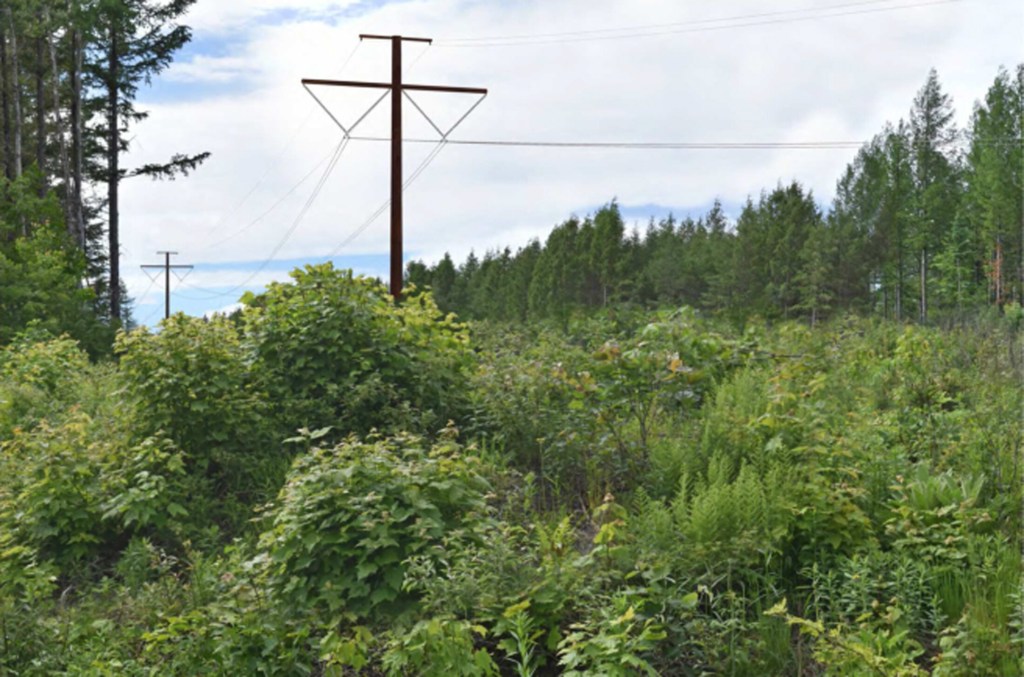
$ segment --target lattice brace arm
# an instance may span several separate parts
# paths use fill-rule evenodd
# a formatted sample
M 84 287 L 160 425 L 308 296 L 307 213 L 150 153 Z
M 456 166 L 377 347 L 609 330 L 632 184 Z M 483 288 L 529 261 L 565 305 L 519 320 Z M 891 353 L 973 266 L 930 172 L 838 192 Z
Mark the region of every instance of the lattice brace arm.
M 478 99 L 469 108 L 447 131 L 442 131 L 411 96 L 407 90 L 403 89 L 403 93 L 416 109 L 428 122 L 439 135 L 442 141 L 446 141 L 452 132 L 480 105 L 487 96 L 486 92 L 480 94 Z
M 384 91 L 381 95 L 351 126 L 347 127 L 341 123 L 322 101 L 310 88 L 307 83 L 303 82 L 302 85 L 305 89 L 321 108 L 342 131 L 345 137 L 350 137 L 357 127 L 387 96 L 391 90 Z

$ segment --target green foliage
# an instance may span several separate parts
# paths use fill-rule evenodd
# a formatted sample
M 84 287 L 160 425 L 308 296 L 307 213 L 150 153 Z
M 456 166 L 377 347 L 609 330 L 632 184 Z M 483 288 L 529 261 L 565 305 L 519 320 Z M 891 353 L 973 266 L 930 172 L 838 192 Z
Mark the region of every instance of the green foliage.
M 250 506 L 271 497 L 282 482 L 289 456 L 279 444 L 278 429 L 268 419 L 269 409 L 265 395 L 256 388 L 237 329 L 229 319 L 220 316 L 207 321 L 178 314 L 165 321 L 159 334 L 140 329 L 118 335 L 115 348 L 121 359 L 119 374 L 133 409 L 132 422 L 138 436 L 165 435 L 183 452 L 188 479 L 188 491 L 196 502 L 194 511 L 232 531 L 247 518 Z
M 885 675 L 895 677 L 914 677 L 927 674 L 914 662 L 923 652 L 923 647 L 909 636 L 909 630 L 900 623 L 902 615 L 899 608 L 889 606 L 879 618 L 863 618 L 855 629 L 842 626 L 828 628 L 822 623 L 786 614 L 786 599 L 768 611 L 768 615 L 784 618 L 788 624 L 799 629 L 800 633 L 811 637 L 815 643 L 814 657 L 830 674 L 851 676 L 869 674 Z
M 148 438 L 128 449 L 106 440 L 104 424 L 80 412 L 55 428 L 44 422 L 32 431 L 19 432 L 0 445 L 0 462 L 7 478 L 0 486 L 0 526 L 12 532 L 18 542 L 31 546 L 41 560 L 54 563 L 63 574 L 84 575 L 84 569 L 117 555 L 121 535 L 134 533 L 153 534 L 172 539 L 178 519 L 186 514 L 184 496 L 177 491 L 176 476 L 182 472 L 182 458 L 166 440 Z
M 913 478 L 905 484 L 901 481 L 896 489 L 897 497 L 893 507 L 893 516 L 886 524 L 886 531 L 895 550 L 903 550 L 930 564 L 955 566 L 967 556 L 966 547 L 973 534 L 990 531 L 992 517 L 979 502 L 985 478 L 954 477 L 948 472 L 935 476 L 924 466 L 918 468 Z
M 1024 674 L 1024 661 L 1020 649 L 1020 625 L 1012 629 L 1000 624 L 998 619 L 988 618 L 986 613 L 978 609 L 970 609 L 952 626 L 945 629 L 939 641 L 940 653 L 937 657 L 932 675 L 936 677 L 964 677 L 982 674 L 1015 675 Z
M 112 333 L 100 323 L 96 313 L 94 292 L 82 283 L 86 273 L 86 257 L 71 241 L 66 232 L 61 207 L 54 192 L 39 198 L 39 186 L 43 180 L 39 172 L 33 169 L 12 181 L 0 175 L 0 347 L 5 345 L 31 325 L 55 335 L 69 334 L 95 356 L 108 353 Z
M 671 307 L 684 303 L 741 324 L 754 318 L 803 320 L 812 325 L 852 311 L 900 321 L 913 318 L 922 323 L 962 324 L 987 307 L 997 309 L 1024 300 L 1024 243 L 1018 229 L 1024 217 L 1020 196 L 1024 184 L 1021 110 L 1024 102 L 1024 64 L 1000 68 L 983 99 L 976 104 L 967 130 L 956 129 L 952 101 L 932 69 L 902 120 L 887 124 L 860 149 L 837 180 L 833 202 L 824 214 L 813 194 L 796 180 L 748 196 L 739 214 L 726 215 L 718 200 L 706 214 L 651 219 L 644 233 L 627 231 L 615 200 L 582 219 L 573 216 L 552 228 L 543 242 L 535 240 L 513 252 L 510 247 L 486 252 L 481 261 L 473 252 L 460 267 L 447 253 L 434 265 L 410 262 L 407 279 L 419 287 L 433 286 L 444 309 L 466 318 L 497 321 L 546 321 L 564 331 L 586 313 L 627 305 Z M 968 141 L 965 154 L 957 139 Z
M 574 624 L 572 630 L 559 645 L 559 664 L 566 669 L 563 674 L 577 676 L 591 674 L 619 676 L 642 674 L 657 675 L 657 671 L 642 656 L 655 648 L 657 642 L 665 638 L 665 633 L 652 618 L 640 619 L 632 605 L 622 610 L 627 601 L 620 598 L 599 618 L 587 623 Z
M 261 296 L 247 295 L 244 316 L 247 349 L 251 352 L 253 373 L 276 407 L 278 417 L 294 428 L 331 426 L 340 431 L 365 433 L 374 428 L 432 433 L 445 425 L 461 408 L 460 396 L 471 361 L 467 334 L 452 318 L 442 316 L 429 294 L 412 295 L 397 307 L 381 284 L 325 264 L 293 271 L 291 284 L 272 283 Z
M 361 442 L 353 438 L 331 448 L 315 448 L 296 459 L 286 483 L 267 518 L 272 526 L 260 536 L 257 563 L 266 567 L 269 588 L 277 602 L 291 608 L 308 609 L 327 619 L 337 616 L 377 620 L 414 611 L 417 598 L 405 589 L 406 560 L 420 555 L 436 560 L 444 556 L 442 540 L 462 537 L 473 540 L 475 526 L 485 517 L 486 484 L 454 439 L 451 429 L 440 443 L 431 446 L 420 438 L 407 435 Z
M 430 435 L 365 432 L 375 419 L 350 420 L 366 402 L 339 390 L 330 408 L 312 397 L 334 382 L 329 372 L 319 386 L 261 372 L 260 326 L 272 314 L 276 333 L 295 305 L 293 331 L 334 326 L 332 309 L 308 310 L 317 282 L 354 301 L 378 288 L 322 269 L 282 291 L 273 312 L 254 297 L 237 324 L 173 317 L 158 334 L 134 332 L 120 336 L 121 365 L 90 365 L 71 340 L 30 335 L 0 353 L 0 392 L 34 394 L 4 403 L 0 452 L 0 669 L 15 674 L 579 674 L 1019 674 L 1020 480 L 1017 458 L 1022 398 L 1006 323 L 995 316 L 971 329 L 928 329 L 847 318 L 818 326 L 749 324 L 739 336 L 686 310 L 646 315 L 633 311 L 569 320 L 569 334 L 486 324 L 475 329 L 473 356 L 463 334 L 415 294 L 401 307 L 382 299 L 359 340 L 396 331 L 391 352 L 352 347 L 351 354 L 387 360 L 396 427 L 427 425 L 426 401 L 453 408 L 454 423 Z M 460 372 L 431 395 L 401 365 L 433 370 L 450 358 Z M 327 423 L 309 427 L 286 418 L 288 411 L 323 406 Z M 783 597 L 798 601 L 792 614 L 780 607 L 764 612 Z M 449 354 L 431 363 L 425 345 Z M 582 225 L 579 237 L 594 238 L 594 225 Z
M 46 653 L 50 639 L 43 621 L 43 614 L 49 611 L 49 600 L 53 595 L 56 577 L 52 565 L 41 562 L 35 549 L 23 543 L 7 524 L 0 531 L 0 629 L 0 672 L 14 672 Z
M 418 622 L 409 630 L 390 642 L 380 663 L 389 675 L 422 675 L 426 677 L 439 677 L 447 675 L 457 675 L 461 677 L 499 675 L 498 667 L 486 651 L 474 647 L 476 639 L 487 634 L 486 629 L 478 625 L 472 625 L 468 622 L 442 618 L 432 618 Z
M 518 677 L 529 677 L 535 674 L 542 660 L 538 652 L 539 645 L 538 641 L 544 634 L 543 629 L 537 628 L 537 624 L 529 613 L 530 600 L 526 600 L 507 608 L 497 626 L 499 631 L 505 630 L 509 636 L 498 644 L 505 652 L 513 666 Z
M 15 337 L 12 343 L 0 350 L 0 439 L 11 435 L 16 428 L 31 428 L 45 418 L 60 417 L 79 394 L 79 381 L 87 368 L 87 358 L 76 342 L 67 337 L 53 338 L 46 332 L 35 327 Z
M 598 505 L 606 493 L 633 490 L 640 478 L 649 474 L 651 449 L 665 439 L 681 416 L 697 409 L 720 376 L 739 359 L 737 346 L 719 336 L 697 331 L 692 311 L 684 310 L 661 314 L 637 331 L 626 331 L 621 339 L 608 341 L 606 329 L 590 355 L 544 332 L 533 345 L 515 345 L 499 335 L 484 347 L 497 353 L 476 374 L 474 428 L 497 440 L 520 468 L 540 476 L 546 498 L 580 497 L 590 508 Z

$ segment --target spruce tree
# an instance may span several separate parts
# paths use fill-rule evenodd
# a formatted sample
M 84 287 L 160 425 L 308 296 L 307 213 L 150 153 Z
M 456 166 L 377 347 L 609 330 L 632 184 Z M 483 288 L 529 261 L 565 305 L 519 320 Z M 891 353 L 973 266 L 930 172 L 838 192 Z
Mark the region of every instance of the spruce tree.
M 910 122 L 912 145 L 914 196 L 912 239 L 918 259 L 918 320 L 926 323 L 928 316 L 928 283 L 930 275 L 930 258 L 952 224 L 959 191 L 956 168 L 953 159 L 953 144 L 958 137 L 953 121 L 954 113 L 950 97 L 942 91 L 936 71 L 932 68 L 925 84 L 915 97 Z
M 127 170 L 121 166 L 120 155 L 128 150 L 128 132 L 131 125 L 145 119 L 149 114 L 135 107 L 135 99 L 139 88 L 169 66 L 175 53 L 191 40 L 191 30 L 178 22 L 196 0 L 99 0 L 89 16 L 91 24 L 85 50 L 85 88 L 93 94 L 85 102 L 87 112 L 98 119 L 89 129 L 94 143 L 101 149 L 102 159 L 92 157 L 91 178 L 106 184 L 106 202 L 109 268 L 108 282 L 110 319 L 117 324 L 122 318 L 122 285 L 119 268 L 120 222 L 119 187 L 124 179 L 137 176 L 165 179 L 188 173 L 208 157 L 208 152 L 190 156 L 176 154 L 167 162 Z
M 966 193 L 962 212 L 974 238 L 977 262 L 974 281 L 980 286 L 989 287 L 992 300 L 999 303 L 1011 300 L 1024 303 L 1024 205 L 1021 198 L 1024 193 L 1024 64 L 1019 64 L 1012 74 L 1002 68 L 982 102 L 975 107 L 971 122 L 971 141 L 966 170 Z

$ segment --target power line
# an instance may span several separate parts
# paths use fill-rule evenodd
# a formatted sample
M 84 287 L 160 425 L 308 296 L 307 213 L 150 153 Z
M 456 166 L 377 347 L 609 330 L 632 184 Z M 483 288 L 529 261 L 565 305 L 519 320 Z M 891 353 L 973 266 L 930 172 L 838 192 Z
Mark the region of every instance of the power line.
M 432 143 L 436 145 L 405 181 L 402 187 L 403 192 L 409 188 L 429 166 L 447 145 L 555 148 L 631 150 L 799 150 L 859 149 L 866 144 L 862 141 L 810 141 L 788 142 L 607 142 L 551 141 L 445 139 L 405 138 L 404 143 Z M 333 258 L 364 232 L 387 210 L 391 202 L 388 198 L 334 248 L 323 260 L 329 260 Z M 244 281 L 226 292 L 211 293 L 209 299 L 227 295 L 243 286 L 268 265 L 283 243 L 279 244 L 269 258 L 265 260 L 257 270 Z M 351 136 L 349 140 L 364 141 L 391 141 L 385 137 Z M 1020 139 L 998 140 L 994 143 L 1023 143 Z M 205 289 L 191 285 L 185 285 L 206 293 Z M 178 295 L 193 300 L 205 300 L 192 297 Z
M 133 296 L 133 300 L 139 300 L 144 299 L 147 294 L 151 291 L 156 284 L 159 278 L 159 274 L 154 276 L 149 278 L 150 280 L 150 284 L 141 295 L 134 297 Z M 149 277 L 148 273 L 145 274 Z
M 206 238 L 210 237 L 224 225 L 229 217 L 240 209 L 264 182 L 269 176 L 287 151 L 293 147 L 293 142 L 311 119 L 314 111 L 310 110 L 271 162 L 267 166 L 266 170 L 255 183 L 231 209 L 225 212 L 217 222 L 207 231 Z M 255 224 L 251 223 L 234 234 L 213 243 L 203 245 L 196 251 L 203 251 L 219 245 L 246 230 Z
M 209 294 L 208 299 L 230 295 L 246 286 L 249 282 L 265 269 L 284 246 L 298 227 L 319 195 L 339 161 L 351 138 L 346 135 L 333 151 L 331 159 L 306 202 L 300 210 L 293 222 L 275 246 L 271 252 L 250 275 L 241 282 L 225 291 Z M 205 293 L 204 289 L 191 285 L 185 285 Z M 206 300 L 193 297 L 184 297 L 193 300 Z
M 894 6 L 855 9 L 847 11 L 829 11 L 801 16 L 746 21 L 708 26 L 695 26 L 696 23 L 709 23 L 717 20 L 703 20 L 699 22 L 656 25 L 648 28 L 624 29 L 603 29 L 592 32 L 568 32 L 561 34 L 541 35 L 533 37 L 482 38 L 476 39 L 465 38 L 461 39 L 438 40 L 436 45 L 451 48 L 482 47 L 507 47 L 615 40 L 707 32 L 836 18 L 959 3 L 967 0 L 930 0 L 923 2 L 916 2 Z M 854 6 L 860 4 L 875 4 L 866 2 L 846 5 L 833 6 L 832 10 L 838 7 Z M 803 12 L 813 12 L 816 10 L 808 9 Z
M 323 260 L 330 260 L 374 223 L 390 206 L 391 202 L 389 198 L 383 202 L 364 222 L 350 233 L 331 253 L 326 256 Z M 402 188 L 404 192 L 421 175 L 440 153 L 447 141 L 441 141 L 433 141 L 437 144 L 412 173 L 404 183 Z M 203 288 L 188 284 L 184 285 L 203 292 L 210 293 L 209 299 L 224 296 L 245 285 L 258 271 L 232 289 L 226 292 L 210 292 Z M 179 297 L 198 301 L 206 299 L 178 294 Z M 260 269 L 269 263 L 271 259 L 266 259 Z
M 343 73 L 358 51 L 361 45 L 362 45 L 362 41 L 357 41 L 356 45 L 343 62 L 338 71 L 339 76 Z
M 868 5 L 890 4 L 899 0 L 862 0 L 860 1 L 824 6 L 737 15 L 723 17 L 654 24 L 637 25 L 625 27 L 515 35 L 454 38 L 442 38 L 435 41 L 440 45 L 451 45 L 455 43 L 464 43 L 539 39 L 546 38 L 557 38 L 615 33 L 626 31 L 654 30 L 728 22 L 815 12 L 830 11 Z
M 430 49 L 432 45 L 427 42 L 420 52 L 408 65 L 403 68 L 403 74 L 406 75 L 410 74 L 413 69 L 425 55 Z
M 432 143 L 436 145 L 405 181 L 402 187 L 403 192 L 409 188 L 429 166 L 447 145 L 587 149 L 628 150 L 842 150 L 859 149 L 869 142 L 855 140 L 776 142 L 757 141 L 747 142 L 606 142 L 454 139 L 404 138 L 405 143 Z M 336 246 L 323 260 L 330 260 L 372 225 L 390 207 L 390 200 L 386 200 Z M 280 245 L 252 276 L 227 292 L 213 293 L 210 298 L 224 296 L 243 286 L 267 265 L 280 248 Z M 984 143 L 999 144 L 1023 144 L 1024 139 L 988 139 Z M 391 140 L 387 137 L 349 136 L 349 140 L 383 142 Z M 185 285 L 204 292 L 208 291 L 192 285 Z M 181 296 L 193 300 L 203 300 L 193 297 Z
M 855 140 L 774 142 L 768 141 L 724 142 L 650 142 L 556 141 L 469 139 L 446 139 L 444 144 L 475 146 L 601 149 L 646 150 L 803 150 L 858 149 L 871 142 Z M 1022 139 L 1007 138 L 1001 139 L 972 140 L 983 145 L 1017 145 L 1024 143 Z M 391 140 L 385 137 L 369 136 L 353 136 L 351 140 L 381 142 Z M 436 143 L 436 139 L 424 138 L 404 138 L 405 143 Z M 949 142 L 964 144 L 967 140 L 957 140 Z
M 807 141 L 785 142 L 620 142 L 574 141 L 490 140 L 486 139 L 447 139 L 444 143 L 454 145 L 514 147 L 617 149 L 636 150 L 738 150 L 803 149 L 855 149 L 864 145 L 863 141 Z M 389 141 L 389 138 L 372 136 L 352 136 L 353 141 Z M 406 138 L 403 142 L 414 143 L 436 143 L 436 139 L 422 138 Z
M 293 143 L 312 118 L 316 109 L 311 109 L 301 123 L 297 126 L 258 180 L 244 195 L 235 206 L 223 214 L 216 224 L 209 229 L 206 235 L 207 239 L 220 229 L 231 215 L 239 210 L 265 181 L 270 175 L 286 152 L 293 148 Z M 243 233 L 256 224 L 270 213 L 307 180 L 330 155 L 330 153 L 270 208 L 254 220 L 234 233 L 214 242 L 202 246 L 196 251 L 203 251 L 220 245 Z M 338 71 L 339 76 L 344 72 L 359 50 L 362 42 L 357 42 L 355 46 L 344 60 Z
M 330 260 L 367 229 L 387 210 L 391 203 L 390 199 L 383 202 L 362 224 L 355 229 L 332 250 L 324 260 Z M 435 142 L 437 144 L 403 184 L 402 191 L 406 191 L 409 187 L 426 169 L 443 149 L 447 142 L 443 139 Z
M 327 154 L 322 157 L 310 171 L 306 174 L 275 202 L 271 206 L 250 222 L 241 228 L 213 243 L 203 246 L 199 251 L 216 247 L 227 242 L 244 233 L 259 223 L 270 214 L 274 211 L 299 189 L 334 153 L 334 149 L 331 149 Z
M 143 320 L 139 322 L 139 326 L 145 326 L 160 310 L 160 305 L 156 304 Z M 183 278 L 177 278 L 172 288 L 171 286 L 170 292 L 175 294 L 180 298 L 189 298 L 177 293 L 177 289 L 183 284 Z M 159 279 L 159 274 L 158 277 L 154 279 Z

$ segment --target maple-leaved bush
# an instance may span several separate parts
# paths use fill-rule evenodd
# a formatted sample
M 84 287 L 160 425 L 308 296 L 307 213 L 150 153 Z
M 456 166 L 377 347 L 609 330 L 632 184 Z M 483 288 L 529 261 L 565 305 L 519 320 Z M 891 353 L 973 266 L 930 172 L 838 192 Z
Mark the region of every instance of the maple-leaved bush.
M 260 551 L 255 560 L 265 565 L 271 594 L 288 609 L 308 609 L 323 618 L 346 617 L 352 620 L 392 618 L 415 608 L 416 597 L 404 587 L 407 560 L 412 557 L 447 558 L 442 545 L 464 537 L 468 542 L 476 538 L 475 528 L 486 519 L 485 496 L 490 486 L 478 473 L 475 459 L 466 456 L 449 428 L 434 446 L 417 436 L 408 435 L 359 441 L 355 436 L 333 447 L 315 447 L 297 459 L 268 517 L 272 524 L 260 537 Z
M 291 283 L 273 283 L 259 296 L 248 294 L 243 299 L 247 306 L 243 312 L 246 338 L 256 376 L 291 429 L 331 426 L 343 432 L 366 432 L 373 428 L 435 433 L 461 408 L 461 395 L 472 357 L 465 328 L 440 312 L 428 293 L 412 294 L 397 306 L 380 282 L 337 269 L 330 263 L 293 270 Z

